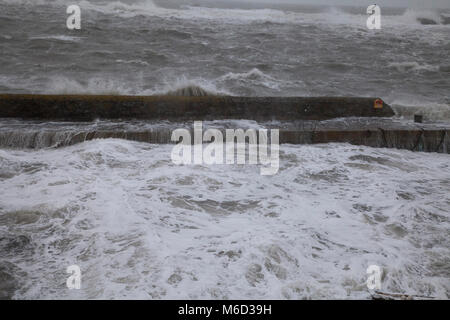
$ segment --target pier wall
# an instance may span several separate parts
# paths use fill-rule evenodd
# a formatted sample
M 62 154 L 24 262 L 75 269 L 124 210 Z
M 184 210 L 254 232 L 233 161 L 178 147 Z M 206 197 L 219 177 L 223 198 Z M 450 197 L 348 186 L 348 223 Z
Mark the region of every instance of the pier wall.
M 100 95 L 39 95 L 17 94 L 2 94 L 0 98 L 0 118 L 45 119 L 74 121 L 81 120 L 108 119 L 128 119 L 194 120 L 246 119 L 251 120 L 322 120 L 346 117 L 390 117 L 394 115 L 392 108 L 384 102 L 382 108 L 374 108 L 374 103 L 377 98 L 335 97 L 248 97 L 214 96 L 191 97 L 177 96 L 122 96 Z

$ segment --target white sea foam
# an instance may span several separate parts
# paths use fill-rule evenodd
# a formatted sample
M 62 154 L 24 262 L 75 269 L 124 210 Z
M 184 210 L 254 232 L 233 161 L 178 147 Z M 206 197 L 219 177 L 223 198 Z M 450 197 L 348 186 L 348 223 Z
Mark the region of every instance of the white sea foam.
M 52 77 L 46 85 L 45 93 L 60 94 L 110 94 L 114 95 L 125 94 L 136 94 L 135 90 L 125 86 L 121 81 L 99 77 L 95 77 L 88 79 L 85 83 L 76 80 L 61 76 L 56 77 Z
M 198 87 L 207 92 L 212 94 L 223 95 L 232 95 L 229 91 L 216 85 L 217 81 L 214 79 L 210 80 L 201 78 L 191 78 L 184 75 L 174 77 L 169 77 L 164 79 L 162 84 L 154 87 L 153 89 L 148 89 L 141 92 L 144 94 L 156 95 L 154 94 L 165 94 L 169 92 L 174 92 L 184 88 L 193 87 Z
M 43 36 L 39 36 L 31 37 L 30 40 L 56 40 L 70 42 L 78 42 L 82 41 L 82 38 L 80 37 L 71 36 L 63 35 L 47 35 Z
M 117 59 L 116 61 L 117 63 L 130 64 L 135 64 L 140 65 L 149 66 L 149 63 L 145 61 L 139 60 L 138 59 L 130 60 Z
M 415 61 L 407 61 L 403 62 L 394 62 L 389 64 L 388 67 L 393 68 L 401 72 L 419 72 L 423 71 L 436 72 L 440 70 L 440 67 L 435 65 L 431 65 L 426 63 L 419 63 Z
M 280 80 L 278 80 L 268 75 L 256 68 L 249 70 L 251 71 L 240 73 L 235 73 L 231 72 L 226 74 L 218 79 L 219 82 L 225 82 L 240 83 L 245 83 L 246 86 L 251 85 L 261 85 L 268 88 L 278 90 L 281 84 Z
M 4 240 L 13 235 L 25 239 L 18 245 L 2 247 L 2 263 L 13 263 L 18 269 L 16 276 L 22 283 L 14 298 L 227 298 L 231 299 L 302 298 L 370 298 L 365 284 L 367 265 L 376 264 L 384 269 L 382 289 L 386 291 L 449 298 L 449 279 L 450 181 L 449 155 L 433 154 L 335 144 L 308 146 L 281 146 L 280 173 L 270 177 L 260 176 L 257 166 L 175 166 L 170 161 L 171 145 L 155 145 L 111 139 L 92 141 L 60 149 L 32 151 L 0 150 L 1 173 L 0 228 Z M 78 263 L 82 272 L 82 290 L 66 290 L 66 267 Z
M 422 115 L 426 121 L 447 122 L 450 120 L 450 105 L 441 103 L 435 103 L 423 101 L 394 99 L 390 104 L 394 110 L 397 116 L 407 119 L 413 119 L 414 115 L 417 114 Z
M 441 18 L 439 13 L 437 10 L 423 9 L 418 9 L 408 8 L 398 19 L 399 24 L 400 23 L 409 24 L 421 24 L 420 19 L 426 19 L 432 21 L 433 21 L 437 24 L 440 24 Z
M 58 76 L 50 78 L 44 85 L 43 93 L 54 94 L 86 94 L 139 95 L 157 95 L 175 91 L 185 88 L 192 87 L 198 87 L 212 94 L 223 95 L 234 95 L 220 85 L 221 79 L 213 79 L 211 80 L 199 78 L 188 78 L 187 76 L 169 77 L 162 80 L 161 84 L 157 84 L 150 88 L 146 84 L 141 75 L 138 74 L 132 82 L 128 81 L 124 81 L 119 78 L 95 77 L 87 79 L 87 81 L 81 81 L 71 78 L 63 76 Z M 137 60 L 120 60 L 116 63 L 135 64 L 140 64 L 145 65 L 145 61 Z M 12 80 L 6 77 L 0 77 L 0 84 L 7 84 Z M 32 79 L 22 85 L 32 88 L 34 79 Z
M 365 26 L 365 22 L 367 18 L 366 10 L 362 10 L 360 14 L 349 13 L 337 7 L 325 7 L 321 12 L 311 13 L 272 9 L 234 9 L 194 6 L 183 6 L 180 8 L 165 8 L 158 6 L 151 0 L 143 0 L 130 3 L 118 1 L 94 1 L 82 0 L 77 3 L 82 9 L 95 11 L 107 14 L 117 15 L 126 18 L 131 18 L 141 15 L 194 20 L 201 19 L 220 21 L 227 23 L 267 22 L 276 23 L 292 23 L 296 24 L 311 23 L 319 23 L 335 25 L 339 24 L 361 26 Z M 432 20 L 439 24 L 441 20 L 440 15 L 436 10 L 418 9 L 406 9 L 402 15 L 383 15 L 383 23 L 389 26 L 396 25 L 401 25 L 420 26 L 421 22 L 418 20 L 423 18 Z M 0 0 L 0 2 L 11 4 L 42 5 L 52 5 L 61 6 L 73 3 L 71 0 Z

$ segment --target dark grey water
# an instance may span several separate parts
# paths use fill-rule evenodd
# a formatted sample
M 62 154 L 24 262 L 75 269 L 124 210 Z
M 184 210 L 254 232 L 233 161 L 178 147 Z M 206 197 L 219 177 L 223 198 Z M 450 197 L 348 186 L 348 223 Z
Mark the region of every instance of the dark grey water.
M 79 1 L 82 12 L 82 30 L 69 31 L 65 26 L 67 1 L 22 1 L 2 0 L 0 16 L 0 92 L 153 94 L 191 85 L 200 86 L 207 90 L 236 95 L 258 96 L 327 95 L 379 96 L 391 104 L 426 108 L 433 119 L 450 118 L 450 28 L 446 11 L 382 8 L 382 29 L 374 32 L 366 28 L 366 7 L 339 8 L 286 5 L 252 5 L 235 2 L 191 1 L 161 1 L 157 4 L 150 1 Z M 437 25 L 424 25 L 419 21 L 423 18 L 434 21 Z

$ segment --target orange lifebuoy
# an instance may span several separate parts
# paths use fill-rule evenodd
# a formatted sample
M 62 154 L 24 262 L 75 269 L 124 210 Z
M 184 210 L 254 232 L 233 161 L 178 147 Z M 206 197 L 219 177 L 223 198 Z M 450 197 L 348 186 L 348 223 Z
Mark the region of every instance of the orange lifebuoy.
M 383 108 L 383 101 L 380 99 L 376 99 L 374 102 L 374 107 L 375 109 L 379 109 Z

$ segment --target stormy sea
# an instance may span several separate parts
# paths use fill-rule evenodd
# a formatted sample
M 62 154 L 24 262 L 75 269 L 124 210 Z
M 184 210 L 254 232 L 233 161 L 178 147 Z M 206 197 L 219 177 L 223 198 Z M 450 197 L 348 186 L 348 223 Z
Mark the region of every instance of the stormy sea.
M 0 299 L 370 299 L 366 271 L 369 265 L 381 266 L 382 291 L 442 299 L 450 299 L 450 155 L 332 143 L 313 145 L 280 145 L 280 170 L 273 176 L 262 176 L 257 165 L 175 165 L 170 158 L 172 146 L 119 139 L 98 139 L 65 145 L 68 135 L 101 128 L 154 125 L 137 120 L 133 123 L 120 123 L 103 120 L 83 123 L 0 119 Z M 325 96 L 380 97 L 394 108 L 398 123 L 408 123 L 418 111 L 428 121 L 450 123 L 450 10 L 382 7 L 382 30 L 368 30 L 366 6 L 319 6 L 257 2 L 190 0 L 138 1 L 0 0 L 0 94 L 221 95 L 256 97 Z M 80 290 L 67 290 L 67 266 L 78 265 L 83 273 Z M 68 30 L 66 7 L 76 3 L 81 9 L 81 30 Z M 235 126 L 260 128 L 262 124 L 248 120 L 235 120 Z

